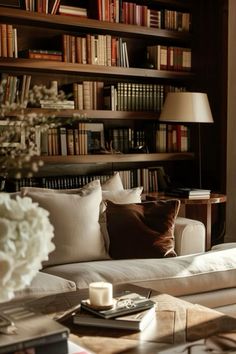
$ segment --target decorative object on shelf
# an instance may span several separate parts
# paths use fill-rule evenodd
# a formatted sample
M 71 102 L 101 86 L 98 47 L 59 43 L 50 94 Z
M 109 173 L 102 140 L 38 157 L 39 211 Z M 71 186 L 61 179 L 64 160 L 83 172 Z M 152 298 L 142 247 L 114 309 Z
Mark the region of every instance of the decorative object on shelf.
M 44 208 L 39 207 L 37 203 L 33 203 L 29 197 L 22 198 L 18 196 L 14 199 L 11 199 L 9 194 L 5 193 L 0 193 L 0 302 L 8 301 L 14 297 L 14 292 L 25 288 L 31 281 L 41 267 L 42 261 L 47 260 L 49 253 L 53 251 L 55 247 L 51 240 L 54 235 L 54 229 L 49 220 L 49 213 Z
M 168 93 L 162 110 L 160 116 L 159 121 L 169 122 L 176 123 L 198 123 L 198 145 L 199 179 L 199 188 L 203 187 L 202 186 L 201 155 L 201 138 L 200 123 L 213 123 L 213 119 L 207 95 L 206 93 L 194 92 L 172 92 Z
M 37 172 L 39 168 L 44 164 L 40 159 L 36 160 L 32 160 L 33 157 L 40 155 L 39 147 L 40 143 L 39 141 L 41 132 L 48 130 L 49 128 L 58 124 L 53 114 L 38 113 L 34 112 L 26 114 L 24 108 L 20 105 L 12 104 L 10 105 L 0 105 L 0 112 L 1 121 L 0 126 L 0 173 L 4 182 L 4 178 L 9 177 L 20 178 L 24 176 L 28 177 L 32 177 L 33 173 Z

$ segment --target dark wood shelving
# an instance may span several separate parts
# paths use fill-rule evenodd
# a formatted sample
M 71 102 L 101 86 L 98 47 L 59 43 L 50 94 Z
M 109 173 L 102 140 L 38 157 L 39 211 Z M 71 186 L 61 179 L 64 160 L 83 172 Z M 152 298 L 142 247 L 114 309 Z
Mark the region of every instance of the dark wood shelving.
M 187 32 L 164 30 L 166 29 L 157 29 L 141 26 L 103 21 L 99 21 L 94 19 L 84 18 L 77 18 L 71 15 L 68 22 L 68 16 L 45 14 L 9 8 L 1 8 L 0 18 L 0 22 L 10 23 L 15 25 L 18 24 L 26 26 L 30 26 L 57 29 L 64 32 L 77 32 L 82 30 L 86 32 L 106 33 L 113 34 L 117 36 L 141 38 L 146 38 L 163 39 L 180 42 L 186 44 L 190 42 L 191 38 L 191 34 Z
M 35 39 L 43 43 L 43 39 L 52 39 L 56 35 L 68 34 L 77 35 L 89 33 L 100 34 L 109 34 L 118 37 L 127 38 L 127 42 L 133 43 L 135 48 L 137 41 L 138 52 L 130 45 L 131 57 L 143 52 L 148 44 L 159 44 L 183 47 L 192 47 L 192 34 L 188 32 L 159 29 L 127 24 L 109 22 L 86 18 L 77 18 L 73 16 L 66 16 L 46 14 L 4 7 L 0 7 L 0 23 L 8 23 L 17 27 L 17 34 L 19 34 L 19 50 L 25 49 Z M 195 76 L 193 72 L 157 70 L 139 67 L 125 67 L 94 65 L 20 58 L 0 58 L 0 72 L 19 75 L 30 74 L 35 77 L 34 82 L 45 82 L 57 79 L 60 85 L 86 80 L 103 80 L 109 83 L 116 81 L 146 83 L 157 83 L 181 86 L 186 84 L 190 87 Z M 63 169 L 67 171 L 77 170 L 82 166 L 88 165 L 99 169 L 99 165 L 107 164 L 116 165 L 134 165 L 138 168 L 144 166 L 152 166 L 159 163 L 181 161 L 192 161 L 196 158 L 194 152 L 172 152 L 174 153 L 124 154 L 75 155 L 59 156 L 42 156 L 34 159 L 41 159 L 44 163 L 43 171 L 60 174 Z M 79 119 L 108 121 L 112 127 L 112 121 L 125 120 L 125 123 L 137 120 L 148 121 L 158 120 L 159 112 L 116 111 L 102 110 L 77 110 L 63 109 L 57 110 L 51 109 L 29 108 L 24 110 L 26 114 L 31 112 L 42 113 L 46 115 L 53 115 L 60 118 L 62 122 L 68 118 Z M 162 0 L 157 2 L 154 0 L 145 2 L 146 5 L 156 8 L 168 6 L 172 9 L 191 10 L 191 5 L 179 0 Z M 35 37 L 34 31 L 40 31 Z M 130 63 L 134 66 L 143 64 Z M 16 112 L 11 112 L 12 116 Z
M 38 114 L 43 114 L 46 116 L 54 116 L 59 118 L 63 120 L 69 118 L 74 117 L 75 121 L 77 119 L 89 120 L 91 119 L 106 120 L 121 120 L 119 119 L 126 120 L 153 120 L 158 119 L 160 113 L 156 112 L 134 111 L 122 111 L 100 110 L 87 110 L 65 109 L 61 109 L 57 111 L 55 109 L 33 108 L 27 108 L 22 111 L 27 114 L 34 112 Z M 12 111 L 7 115 L 13 117 L 18 115 L 23 112 L 16 111 Z
M 161 153 L 139 154 L 110 154 L 88 155 L 84 155 L 62 156 L 43 156 L 39 158 L 46 164 L 67 164 L 90 163 L 94 164 L 107 163 L 113 163 L 136 162 L 144 162 L 167 161 L 188 160 L 192 160 L 194 158 L 194 153 L 189 152 L 187 153 Z
M 78 75 L 84 75 L 94 77 L 94 75 L 99 75 L 100 77 L 125 78 L 149 80 L 163 79 L 172 80 L 189 80 L 194 77 L 194 73 L 179 71 L 169 71 L 148 69 L 136 68 L 129 68 L 110 66 L 97 65 L 83 64 L 59 62 L 47 60 L 28 59 L 18 58 L 17 59 L 11 58 L 0 58 L 0 71 L 5 72 L 3 71 L 10 70 L 16 73 L 32 73 L 37 72 L 50 73 Z

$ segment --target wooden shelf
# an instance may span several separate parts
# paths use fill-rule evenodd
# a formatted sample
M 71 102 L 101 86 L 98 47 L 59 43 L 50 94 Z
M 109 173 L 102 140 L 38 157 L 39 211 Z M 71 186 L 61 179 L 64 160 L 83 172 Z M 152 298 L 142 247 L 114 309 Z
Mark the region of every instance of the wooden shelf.
M 93 163 L 94 164 L 108 163 L 141 162 L 164 161 L 187 160 L 191 160 L 195 157 L 193 153 L 189 152 L 190 153 L 161 153 L 139 154 L 112 154 L 90 155 L 56 156 L 43 156 L 39 158 L 46 164 L 79 164 L 84 163 L 89 164 Z
M 122 111 L 100 110 L 87 110 L 65 109 L 59 109 L 61 110 L 38 108 L 27 108 L 22 110 L 26 114 L 34 113 L 39 114 L 43 114 L 46 116 L 54 116 L 61 119 L 63 124 L 63 119 L 73 118 L 76 120 L 80 119 L 85 121 L 89 121 L 95 119 L 102 120 L 121 120 L 119 119 L 126 120 L 154 120 L 159 118 L 159 112 L 133 111 Z M 23 112 L 16 111 L 12 111 L 7 115 L 13 117 L 18 115 Z
M 1 7 L 0 22 L 3 23 L 10 23 L 15 25 L 20 24 L 26 26 L 34 26 L 40 28 L 50 28 L 74 32 L 81 30 L 85 32 L 107 33 L 116 35 L 117 36 L 141 38 L 167 39 L 168 40 L 175 41 L 187 44 L 191 41 L 191 34 L 187 32 L 183 32 L 149 28 L 148 27 L 126 24 L 108 22 L 85 18 L 77 18 L 73 16 L 70 16 L 68 21 L 68 16 L 44 14 L 16 9 Z
M 96 80 L 99 74 L 100 77 L 125 78 L 136 79 L 148 79 L 150 80 L 159 79 L 188 80 L 194 77 L 193 73 L 187 72 L 164 71 L 150 69 L 134 68 L 127 68 L 111 66 L 94 65 L 86 64 L 81 64 L 58 62 L 47 60 L 27 59 L 19 58 L 15 59 L 11 58 L 0 58 L 0 71 L 12 70 L 12 72 L 27 72 L 32 73 L 37 72 L 50 73 L 78 75 L 82 75 L 84 74 L 88 77 L 96 75 Z

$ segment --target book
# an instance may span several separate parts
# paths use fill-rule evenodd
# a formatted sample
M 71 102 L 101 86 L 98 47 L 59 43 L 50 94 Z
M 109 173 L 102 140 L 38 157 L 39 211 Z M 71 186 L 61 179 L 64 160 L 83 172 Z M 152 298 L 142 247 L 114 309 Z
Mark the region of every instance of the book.
M 93 326 L 111 328 L 135 330 L 140 331 L 144 330 L 155 317 L 155 306 L 152 306 L 150 309 L 128 315 L 123 316 L 119 316 L 115 318 L 111 318 L 107 319 L 99 317 L 90 313 L 81 310 L 75 314 L 73 318 L 73 322 L 78 325 Z
M 197 197 L 202 198 L 206 197 L 210 197 L 211 190 L 205 189 L 192 188 L 184 187 L 178 187 L 174 188 L 171 188 L 165 191 L 166 194 L 176 196 L 190 198 Z
M 89 312 L 101 318 L 108 319 L 130 314 L 136 313 L 141 311 L 149 309 L 155 305 L 155 302 L 137 293 L 128 292 L 128 293 L 114 299 L 114 304 L 111 308 L 103 310 L 98 309 L 93 307 L 89 304 L 89 300 L 81 300 L 81 309 Z
M 11 305 L 1 308 L 1 315 L 8 318 L 13 325 L 13 322 L 16 329 L 17 330 L 10 333 L 0 333 L 0 353 L 12 353 L 23 350 L 33 348 L 35 354 L 51 353 L 66 354 L 68 350 L 67 340 L 69 335 L 69 329 L 61 324 L 52 319 L 48 316 L 44 315 L 22 305 Z

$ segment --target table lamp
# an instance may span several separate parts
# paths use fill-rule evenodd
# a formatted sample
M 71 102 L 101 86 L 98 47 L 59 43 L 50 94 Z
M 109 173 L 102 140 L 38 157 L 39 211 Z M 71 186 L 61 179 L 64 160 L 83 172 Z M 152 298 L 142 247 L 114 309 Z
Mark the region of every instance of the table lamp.
M 202 182 L 201 159 L 201 134 L 200 127 L 201 123 L 213 123 L 213 119 L 207 95 L 206 93 L 194 92 L 169 92 L 164 103 L 159 119 L 159 121 L 169 123 L 198 123 L 198 137 L 199 171 L 199 188 L 202 188 Z

